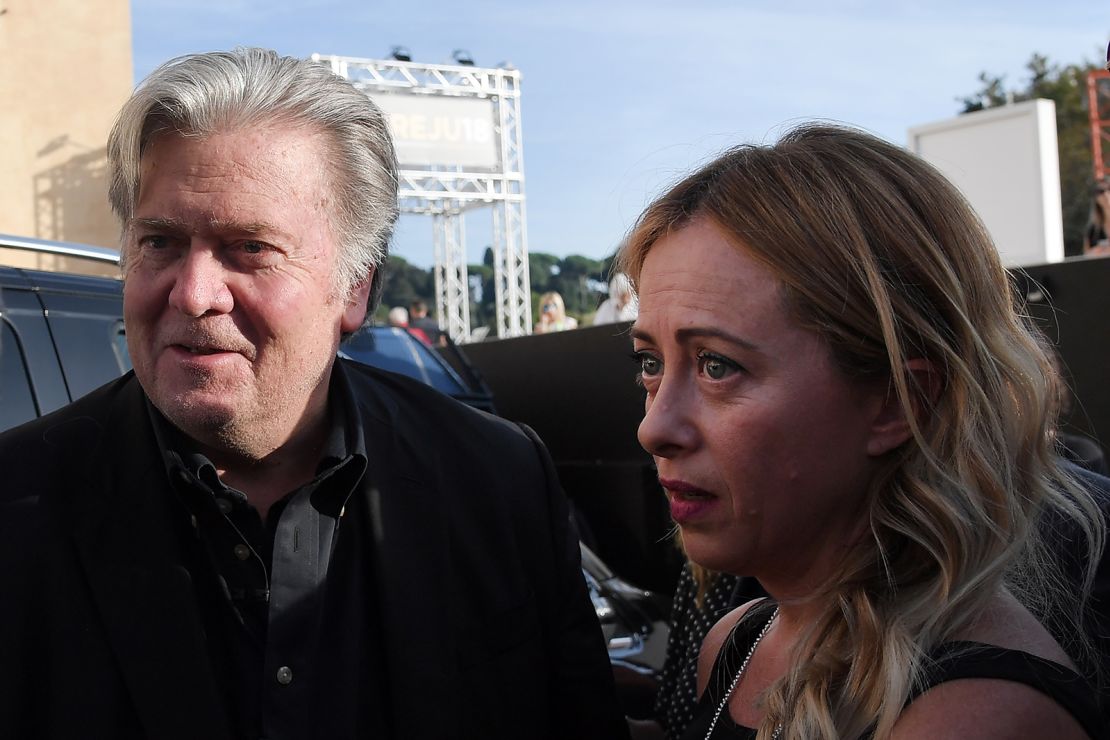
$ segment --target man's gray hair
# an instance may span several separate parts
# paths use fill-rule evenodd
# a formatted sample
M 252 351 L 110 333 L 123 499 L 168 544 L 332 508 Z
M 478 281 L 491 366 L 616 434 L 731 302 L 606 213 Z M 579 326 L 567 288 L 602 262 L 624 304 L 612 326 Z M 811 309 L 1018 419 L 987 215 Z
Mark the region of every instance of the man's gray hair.
M 343 295 L 351 291 L 375 267 L 368 305 L 368 316 L 380 300 L 384 264 L 398 209 L 397 167 L 393 144 L 382 112 L 367 96 L 322 64 L 257 48 L 242 48 L 231 51 L 187 55 L 168 61 L 150 74 L 138 87 L 122 109 L 108 139 L 111 205 L 125 228 L 133 215 L 140 188 L 141 158 L 153 139 L 162 134 L 201 137 L 244 127 L 276 124 L 313 127 L 327 139 L 329 179 L 334 192 L 330 208 L 333 230 L 338 241 L 337 284 Z

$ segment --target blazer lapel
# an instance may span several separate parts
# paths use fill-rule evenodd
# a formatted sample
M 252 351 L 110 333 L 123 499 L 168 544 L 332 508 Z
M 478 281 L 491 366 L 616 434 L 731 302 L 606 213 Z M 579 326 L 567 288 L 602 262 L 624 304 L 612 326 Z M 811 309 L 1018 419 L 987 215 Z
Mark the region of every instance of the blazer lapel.
M 227 723 L 215 688 L 189 573 L 178 558 L 177 534 L 171 517 L 173 499 L 137 381 L 132 380 L 115 399 L 97 446 L 90 446 L 90 458 L 74 465 L 75 480 L 66 503 L 77 550 L 113 649 L 147 735 L 160 738 L 227 737 Z M 96 424 L 86 417 L 70 424 Z M 65 435 L 71 430 L 57 428 L 50 433 Z
M 412 441 L 405 433 L 409 426 L 383 400 L 381 390 L 373 389 L 378 402 L 370 414 L 364 406 L 363 425 L 370 464 L 364 486 L 369 520 L 364 531 L 371 531 L 378 606 L 381 621 L 395 734 L 400 737 L 449 737 L 457 732 L 454 683 L 455 647 L 448 611 L 449 537 L 444 493 L 430 483 Z

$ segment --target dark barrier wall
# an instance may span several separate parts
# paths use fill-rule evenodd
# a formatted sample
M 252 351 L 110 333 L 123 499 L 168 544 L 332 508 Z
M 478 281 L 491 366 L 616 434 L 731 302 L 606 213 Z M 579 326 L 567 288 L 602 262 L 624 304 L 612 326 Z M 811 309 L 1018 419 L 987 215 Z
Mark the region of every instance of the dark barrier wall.
M 666 499 L 659 488 L 651 458 L 637 443 L 636 431 L 643 414 L 644 391 L 635 383 L 637 367 L 630 357 L 632 350 L 625 323 L 466 345 L 465 354 L 491 387 L 499 415 L 531 425 L 546 443 L 556 463 L 563 486 L 591 529 L 599 556 L 620 575 L 639 586 L 669 593 L 681 561 L 669 536 L 671 526 Z
M 591 527 L 602 558 L 623 577 L 643 587 L 668 593 L 681 560 L 668 536 L 671 526 L 666 501 L 658 486 L 649 456 L 639 446 L 635 433 L 643 412 L 643 392 L 634 382 L 636 367 L 629 357 L 632 348 L 627 323 L 467 345 L 464 352 L 490 385 L 500 415 L 530 424 L 546 442 L 556 462 L 564 487 Z M 1018 288 L 1030 298 L 1029 311 L 1055 343 L 1070 375 L 1077 400 L 1065 426 L 1105 442 L 1110 433 L 1110 258 L 1078 258 L 1061 263 L 1028 267 L 1014 272 Z
M 1064 428 L 1090 435 L 1102 444 L 1104 451 L 1110 436 L 1110 257 L 1074 258 L 1061 263 L 1027 267 L 1015 272 L 1019 284 L 1026 292 L 1030 314 L 1056 346 L 1065 366 L 1074 394 L 1073 408 L 1064 420 Z

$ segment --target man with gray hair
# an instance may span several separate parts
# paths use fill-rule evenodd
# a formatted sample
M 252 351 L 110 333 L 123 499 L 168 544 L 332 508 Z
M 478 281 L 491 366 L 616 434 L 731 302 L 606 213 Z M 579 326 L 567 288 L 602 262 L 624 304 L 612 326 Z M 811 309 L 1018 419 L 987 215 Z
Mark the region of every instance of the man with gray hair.
M 578 546 L 548 453 L 530 430 L 474 411 L 407 379 L 335 358 L 341 339 L 359 328 L 377 303 L 387 245 L 398 210 L 395 157 L 384 119 L 366 96 L 322 66 L 257 49 L 183 56 L 155 70 L 126 103 L 109 138 L 110 200 L 122 223 L 125 325 L 134 371 L 54 413 L 0 436 L 0 558 L 0 666 L 0 735 L 5 737 L 218 738 L 598 738 L 624 735 L 601 633 L 580 572 Z

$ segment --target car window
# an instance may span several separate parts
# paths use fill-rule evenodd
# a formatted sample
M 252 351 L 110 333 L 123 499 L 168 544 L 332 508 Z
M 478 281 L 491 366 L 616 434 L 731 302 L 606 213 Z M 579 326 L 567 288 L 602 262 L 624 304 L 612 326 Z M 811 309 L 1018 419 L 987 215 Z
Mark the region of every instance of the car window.
M 85 296 L 67 296 L 53 295 L 47 318 L 59 356 L 71 398 L 76 399 L 128 371 L 132 367 L 124 343 L 122 319 L 119 315 L 118 299 Z
M 6 321 L 0 321 L 0 430 L 8 429 L 36 417 L 37 412 L 23 355 L 14 331 Z
M 375 327 L 363 330 L 346 341 L 340 348 L 343 354 L 365 364 L 409 376 L 450 395 L 467 394 L 467 389 L 452 369 L 443 362 L 434 351 L 404 330 L 396 327 Z
M 116 322 L 113 337 L 113 349 L 116 360 L 122 374 L 132 369 L 132 365 L 128 351 L 124 321 L 121 319 Z

